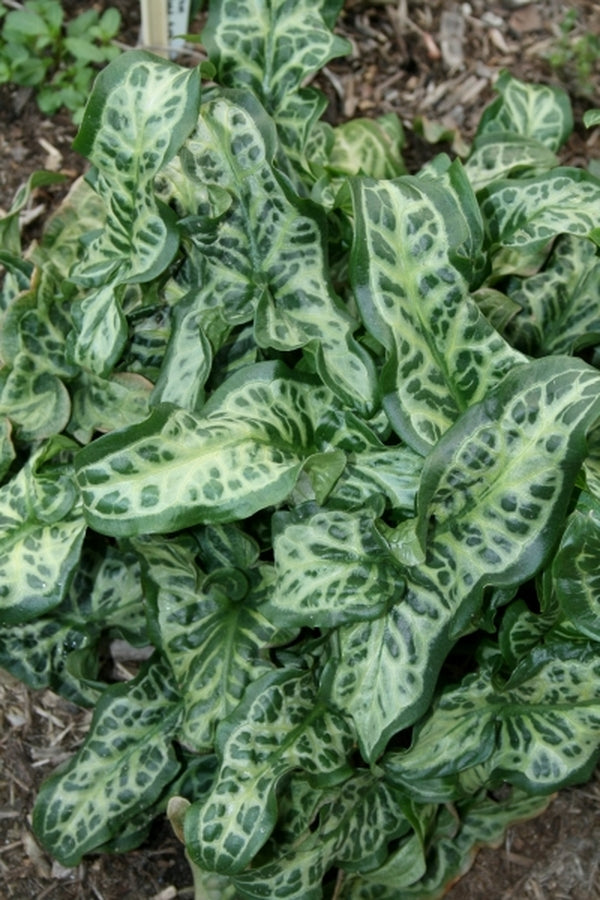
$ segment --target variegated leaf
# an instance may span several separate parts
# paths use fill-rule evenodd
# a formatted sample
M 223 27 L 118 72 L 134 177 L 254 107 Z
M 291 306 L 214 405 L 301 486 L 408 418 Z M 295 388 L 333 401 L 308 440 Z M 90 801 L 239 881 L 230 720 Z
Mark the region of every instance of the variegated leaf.
M 277 513 L 273 521 L 273 545 L 276 578 L 268 608 L 269 617 L 283 624 L 327 628 L 358 620 L 377 618 L 402 597 L 405 583 L 385 541 L 376 528 L 374 514 L 363 514 L 332 510 L 315 510 L 310 503 L 292 513 Z
M 69 378 L 77 374 L 77 367 L 68 361 L 65 348 L 67 334 L 73 325 L 68 303 L 62 295 L 61 286 L 54 274 L 47 272 L 36 273 L 32 290 L 23 293 L 13 301 L 3 317 L 0 339 L 0 352 L 5 363 L 15 364 L 21 351 L 35 362 L 37 371 L 50 373 L 62 378 Z
M 581 496 L 577 507 L 569 518 L 556 556 L 552 566 L 553 581 L 560 608 L 565 618 L 587 637 L 595 641 L 600 641 L 600 500 L 585 492 Z
M 519 311 L 510 321 L 504 333 L 512 344 L 528 354 L 538 356 L 563 353 L 572 353 L 600 342 L 600 263 L 595 246 L 590 241 L 564 234 L 557 241 L 542 272 L 519 280 L 515 279 L 508 285 L 508 292 L 512 301 L 518 305 Z
M 175 530 L 195 523 L 233 521 L 284 499 L 292 489 L 304 463 L 315 450 L 314 431 L 321 411 L 331 400 L 330 392 L 295 377 L 279 364 L 266 363 L 243 369 L 211 397 L 201 417 L 180 409 L 158 408 L 145 422 L 97 440 L 80 452 L 77 461 L 77 476 L 82 492 L 85 514 L 98 531 L 120 535 Z
M 489 671 L 467 677 L 459 687 L 443 693 L 422 726 L 418 727 L 409 751 L 390 754 L 385 764 L 386 772 L 399 784 L 426 780 L 429 776 L 454 775 L 484 762 L 492 785 L 494 780 L 505 779 L 527 791 L 546 794 L 588 776 L 597 760 L 600 731 L 600 664 L 595 648 L 578 645 L 555 645 L 535 650 L 520 664 L 504 687 L 499 686 Z
M 467 802 L 451 808 L 441 806 L 435 826 L 428 837 L 429 845 L 426 860 L 426 869 L 421 878 L 403 887 L 401 900 L 439 900 L 473 864 L 474 857 L 482 845 L 498 846 L 509 826 L 513 823 L 535 817 L 548 806 L 549 798 L 532 796 L 514 789 L 507 799 L 498 800 L 481 791 Z M 397 888 L 384 882 L 378 883 L 376 870 L 367 877 L 351 879 L 346 892 L 349 900 L 398 900 Z
M 465 169 L 473 189 L 477 191 L 499 179 L 525 175 L 534 176 L 548 171 L 558 165 L 558 159 L 552 151 L 537 139 L 507 132 L 493 132 L 484 134 L 475 139 L 469 156 L 465 163 Z
M 333 132 L 334 138 L 333 144 L 327 156 L 326 165 L 334 174 L 355 175 L 364 175 L 379 179 L 393 178 L 405 174 L 406 170 L 401 153 L 404 142 L 404 135 L 402 125 L 398 117 L 392 114 L 375 119 L 355 118 L 336 127 Z
M 175 777 L 180 767 L 172 746 L 180 715 L 180 703 L 165 667 L 151 660 L 134 680 L 110 686 L 98 702 L 87 739 L 66 767 L 51 776 L 42 785 L 33 811 L 33 828 L 40 843 L 65 866 L 77 865 L 83 856 L 107 842 L 122 830 L 129 819 L 152 806 L 164 789 Z
M 233 567 L 246 571 L 257 564 L 260 553 L 260 548 L 255 539 L 243 532 L 239 526 L 235 524 L 208 525 L 195 531 L 194 536 L 200 546 L 200 555 L 202 568 L 208 572 L 218 569 Z
M 14 425 L 19 438 L 25 441 L 33 441 L 46 439 L 58 434 L 66 427 L 71 411 L 71 404 L 68 391 L 61 379 L 49 372 L 39 369 L 35 358 L 23 350 L 16 358 L 10 371 L 0 370 L 0 415 L 9 418 Z
M 86 527 L 80 503 L 73 482 L 71 458 L 75 446 L 66 439 L 56 438 L 41 446 L 28 461 L 0 490 L 0 620 L 1 624 L 26 622 L 59 605 L 67 590 L 73 571 L 77 564 Z
M 89 683 L 98 675 L 98 653 L 95 629 L 68 621 L 67 617 L 63 620 L 58 616 L 41 616 L 30 622 L 19 623 L 18 627 L 12 626 L 0 626 L 0 666 L 33 690 L 48 688 L 79 705 L 91 706 L 98 700 L 99 688 Z M 71 668 L 75 653 L 81 663 L 86 662 L 86 684 Z
M 515 180 L 511 179 L 496 182 L 480 192 L 481 207 L 496 278 L 507 272 L 528 273 L 533 260 L 542 263 L 551 242 L 557 235 L 568 234 L 600 242 L 600 232 L 594 211 L 600 203 L 600 181 L 582 169 L 559 166 L 550 173 L 532 178 Z
M 129 549 L 124 549 L 109 544 L 102 559 L 93 573 L 93 581 L 87 589 L 70 591 L 74 614 L 84 623 L 94 624 L 98 629 L 110 630 L 112 634 L 118 634 L 135 646 L 146 646 L 151 642 L 148 634 L 146 605 L 142 587 L 140 566 L 137 556 Z
M 75 149 L 91 160 L 97 171 L 96 191 L 106 199 L 106 217 L 101 232 L 88 246 L 84 258 L 71 275 L 77 282 L 90 286 L 136 280 L 148 281 L 161 272 L 171 259 L 178 245 L 173 214 L 154 200 L 152 181 L 160 168 L 174 156 L 196 122 L 200 97 L 199 70 L 182 68 L 143 51 L 136 51 L 118 57 L 99 74 L 88 102 L 84 123 L 74 143 Z
M 16 457 L 16 455 L 12 439 L 12 426 L 9 419 L 0 417 L 0 482 L 2 482 L 9 469 Z
M 67 195 L 58 208 L 51 213 L 44 221 L 44 229 L 38 245 L 32 249 L 32 257 L 42 273 L 51 272 L 60 279 L 67 279 L 71 270 L 83 254 L 82 235 L 94 231 L 105 218 L 105 205 L 103 200 L 82 175 L 72 183 Z
M 360 773 L 344 783 L 333 796 L 323 795 L 310 828 L 301 838 L 284 847 L 275 845 L 271 850 L 276 859 L 248 870 L 232 879 L 242 896 L 249 899 L 302 897 L 302 900 L 322 898 L 322 880 L 325 873 L 335 865 L 350 871 L 374 868 L 385 857 L 389 843 L 409 831 L 411 826 L 403 811 L 405 805 L 394 788 L 369 774 Z M 397 887 L 402 887 L 402 881 L 397 881 Z
M 68 350 L 72 363 L 102 377 L 110 373 L 119 359 L 124 349 L 128 334 L 128 327 L 121 303 L 122 289 L 118 289 L 110 282 L 87 295 L 75 309 L 74 314 L 76 326 L 69 336 Z
M 89 443 L 95 432 L 108 432 L 141 422 L 149 414 L 152 383 L 140 375 L 126 372 L 115 372 L 110 377 L 104 378 L 91 372 L 83 371 L 70 385 L 72 401 L 72 412 L 67 429 L 81 444 Z
M 525 138 L 535 139 L 552 151 L 557 152 L 573 131 L 573 117 L 569 97 L 565 90 L 557 86 L 525 83 L 513 76 L 507 71 L 503 71 L 494 86 L 500 95 L 484 112 L 478 125 L 477 136 L 510 132 Z
M 201 408 L 205 398 L 204 387 L 212 366 L 213 358 L 211 345 L 203 330 L 203 311 L 196 302 L 196 296 L 194 292 L 191 296 L 177 303 L 174 310 L 171 334 L 157 381 L 152 396 L 152 403 L 168 402 L 193 411 Z
M 465 408 L 479 400 L 511 367 L 524 360 L 492 328 L 469 296 L 467 283 L 454 264 L 457 249 L 471 240 L 465 212 L 458 214 L 459 196 L 433 180 L 408 176 L 389 182 L 375 182 L 368 179 L 353 182 L 356 228 L 352 262 L 354 288 L 367 329 L 384 344 L 389 356 L 381 375 L 385 409 L 397 433 L 413 448 L 425 454 Z M 452 176 L 463 200 L 469 189 L 457 168 Z
M 518 599 L 509 605 L 503 615 L 498 632 L 498 641 L 504 660 L 509 667 L 513 668 L 539 644 L 541 644 L 559 617 L 559 612 L 557 608 L 542 612 L 532 612 L 524 600 Z
M 210 750 L 214 744 L 214 729 L 238 704 L 247 686 L 272 667 L 267 658 L 267 649 L 281 640 L 276 627 L 270 624 L 258 608 L 247 577 L 239 569 L 236 587 L 241 584 L 238 594 L 226 590 L 227 582 L 219 583 L 217 575 L 208 580 L 196 564 L 194 551 L 181 545 L 149 539 L 140 539 L 133 542 L 142 560 L 147 590 L 162 650 L 172 669 L 183 700 L 183 716 L 181 726 L 181 740 L 198 752 Z M 222 570 L 225 576 L 233 570 Z
M 394 732 L 413 723 L 429 704 L 441 662 L 456 638 L 475 625 L 486 586 L 516 584 L 535 574 L 555 540 L 574 481 L 585 454 L 585 434 L 600 412 L 600 375 L 578 360 L 547 358 L 513 370 L 484 401 L 468 409 L 437 445 L 424 464 L 418 498 L 420 535 L 425 557 L 424 563 L 406 569 L 407 589 L 400 602 L 376 621 L 343 626 L 339 631 L 340 662 L 336 662 L 332 693 L 335 703 L 353 716 L 365 758 L 374 759 Z
M 282 184 L 273 161 L 277 152 L 277 139 L 272 123 L 252 99 L 241 95 L 221 95 L 204 103 L 198 125 L 181 153 L 188 175 L 199 184 L 207 182 L 234 197 L 226 211 L 219 214 L 211 229 L 193 231 L 192 239 L 202 252 L 203 284 L 200 298 L 205 310 L 216 309 L 231 325 L 254 319 L 256 340 L 260 346 L 286 351 L 315 344 L 318 370 L 327 384 L 347 403 L 365 411 L 374 407 L 375 378 L 372 360 L 352 336 L 359 323 L 348 313 L 334 292 L 328 275 L 323 224 L 317 216 L 317 208 L 291 195 Z
M 335 57 L 350 51 L 350 45 L 332 30 L 339 2 L 302 0 L 291 4 L 288 0 L 274 0 L 267 5 L 257 0 L 241 0 L 235 3 L 213 4 L 202 37 L 211 61 L 216 65 L 219 84 L 251 90 L 277 122 L 285 144 L 292 151 L 302 150 L 310 128 L 324 107 L 318 94 L 303 87 L 306 79 Z
M 294 770 L 304 770 L 314 784 L 331 785 L 344 780 L 351 774 L 348 759 L 354 740 L 353 731 L 344 718 L 332 711 L 316 691 L 312 674 L 289 668 L 268 673 L 248 688 L 243 701 L 217 731 L 217 747 L 222 764 L 215 786 L 204 803 L 193 803 L 185 817 L 186 846 L 193 860 L 201 867 L 226 874 L 239 874 L 264 844 L 275 825 L 277 814 L 276 789 L 282 778 Z M 232 779 L 238 789 L 231 791 Z

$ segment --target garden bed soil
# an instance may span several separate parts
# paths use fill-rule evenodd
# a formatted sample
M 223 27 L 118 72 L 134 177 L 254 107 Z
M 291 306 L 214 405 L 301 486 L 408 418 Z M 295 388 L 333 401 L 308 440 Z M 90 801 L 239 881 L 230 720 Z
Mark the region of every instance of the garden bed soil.
M 600 157 L 600 129 L 586 131 L 581 120 L 585 109 L 600 105 L 600 66 L 596 58 L 587 77 L 577 70 L 577 54 L 563 53 L 565 66 L 551 66 L 547 56 L 561 44 L 561 24 L 572 7 L 577 14 L 569 40 L 600 34 L 600 3 L 583 0 L 565 4 L 552 0 L 529 3 L 518 0 L 490 3 L 475 0 L 465 3 L 348 0 L 337 29 L 353 43 L 350 57 L 333 61 L 315 81 L 330 99 L 327 118 L 333 122 L 396 111 L 401 116 L 407 131 L 406 163 L 413 172 L 438 151 L 459 151 L 471 139 L 484 106 L 493 98 L 493 83 L 502 68 L 523 80 L 560 84 L 572 95 L 576 130 L 562 153 L 562 163 L 583 166 Z M 91 716 L 48 691 L 30 692 L 0 669 L 0 896 L 9 900 L 166 900 L 192 898 L 191 876 L 181 848 L 165 821 L 157 823 L 146 845 L 124 856 L 91 856 L 75 869 L 61 868 L 38 847 L 31 833 L 31 811 L 39 782 L 73 753 L 85 736 Z M 600 781 L 597 773 L 588 784 L 563 790 L 536 819 L 510 827 L 500 848 L 480 850 L 470 871 L 448 892 L 449 900 L 590 900 L 600 897 Z M 48 169 L 62 173 L 66 182 L 35 190 L 21 222 L 24 247 L 33 242 L 75 178 L 85 170 L 85 162 L 70 149 L 75 130 L 66 112 L 47 119 L 40 113 L 29 90 L 3 84 L 0 88 L 0 210 L 7 210 L 19 185 L 35 170 Z M 139 3 L 135 0 L 93 4 L 118 6 L 124 19 L 120 41 L 131 48 L 138 43 Z M 426 139 L 431 123 L 444 125 L 446 142 L 432 146 Z M 68 17 L 90 6 L 69 0 L 63 3 Z M 120 664 L 122 678 L 132 674 L 126 659 Z M 201 15 L 193 27 L 202 27 Z

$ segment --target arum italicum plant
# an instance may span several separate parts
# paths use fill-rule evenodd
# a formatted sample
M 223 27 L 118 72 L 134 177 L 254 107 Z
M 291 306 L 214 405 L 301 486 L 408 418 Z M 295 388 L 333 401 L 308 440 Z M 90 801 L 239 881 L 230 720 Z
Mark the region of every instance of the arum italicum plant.
M 600 261 L 600 183 L 583 169 L 561 166 L 557 154 L 573 128 L 568 99 L 554 87 L 526 85 L 504 72 L 464 162 L 439 155 L 414 175 L 404 172 L 402 127 L 395 115 L 331 127 L 320 120 L 325 101 L 305 81 L 348 46 L 332 31 L 340 3 L 326 0 L 212 2 L 204 39 L 211 65 L 189 70 L 140 51 L 122 55 L 99 74 L 75 145 L 92 163 L 29 255 L 20 254 L 17 215 L 40 174 L 24 186 L 0 227 L 2 236 L 0 572 L 0 664 L 34 688 L 48 687 L 94 710 L 89 735 L 74 757 L 43 784 L 32 816 L 38 840 L 68 867 L 92 851 L 126 851 L 142 842 L 154 817 L 168 812 L 188 851 L 198 898 L 433 898 L 467 868 L 477 845 L 498 841 L 509 823 L 538 813 L 560 787 L 588 778 L 597 759 L 600 736 Z M 147 656 L 135 679 L 109 684 L 101 660 L 117 636 Z

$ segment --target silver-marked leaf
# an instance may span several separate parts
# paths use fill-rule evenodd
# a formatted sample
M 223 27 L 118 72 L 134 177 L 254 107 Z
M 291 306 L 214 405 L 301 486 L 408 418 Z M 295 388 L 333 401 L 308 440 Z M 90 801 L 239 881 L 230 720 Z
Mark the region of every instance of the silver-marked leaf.
M 193 411 L 201 408 L 205 398 L 204 386 L 210 373 L 213 357 L 211 345 L 203 330 L 203 310 L 195 303 L 197 295 L 193 294 L 186 299 L 179 301 L 174 309 L 171 333 L 161 368 L 152 396 L 152 403 L 168 402 Z
M 326 165 L 334 174 L 355 175 L 364 175 L 379 179 L 393 178 L 405 174 L 406 170 L 401 153 L 404 142 L 404 134 L 401 122 L 395 114 L 389 114 L 376 119 L 356 118 L 333 129 L 333 145 L 327 154 Z
M 72 401 L 72 413 L 67 430 L 82 444 L 89 443 L 95 432 L 108 432 L 140 422 L 149 414 L 152 385 L 147 379 L 134 373 L 124 372 L 115 372 L 110 377 L 104 378 L 91 372 L 82 371 L 70 385 Z
M 507 272 L 527 273 L 533 260 L 543 261 L 547 246 L 557 235 L 568 234 L 600 241 L 597 217 L 594 212 L 600 203 L 600 181 L 582 169 L 559 166 L 550 173 L 527 179 L 510 179 L 496 182 L 480 191 L 481 210 L 493 261 L 494 273 L 497 277 Z M 520 263 L 520 255 L 525 262 Z
M 202 304 L 206 310 L 216 309 L 231 325 L 254 319 L 257 344 L 285 351 L 315 344 L 317 365 L 324 381 L 349 404 L 368 411 L 374 406 L 375 376 L 370 357 L 352 336 L 359 323 L 347 311 L 333 289 L 327 269 L 323 222 L 318 217 L 318 208 L 290 194 L 283 185 L 273 163 L 277 150 L 277 139 L 272 122 L 253 99 L 236 94 L 217 95 L 202 106 L 199 123 L 181 152 L 187 174 L 194 180 L 228 192 L 233 201 L 204 232 L 196 228 L 191 238 L 202 253 Z
M 168 783 L 174 779 L 180 767 L 172 747 L 180 713 L 180 703 L 165 667 L 151 660 L 134 680 L 109 687 L 98 702 L 86 740 L 67 766 L 47 779 L 40 789 L 33 812 L 33 826 L 37 838 L 48 851 L 65 866 L 77 865 L 83 855 L 96 849 L 119 833 L 129 819 L 152 806 Z
M 546 794 L 589 776 L 599 752 L 600 716 L 599 660 L 595 648 L 578 645 L 554 645 L 550 648 L 536 650 L 520 664 L 504 687 L 499 686 L 489 671 L 467 677 L 459 687 L 443 693 L 423 725 L 417 727 L 413 743 L 408 751 L 390 754 L 385 763 L 386 773 L 399 784 L 425 780 L 429 777 L 459 773 L 483 762 L 491 780 L 503 778 L 527 791 Z
M 362 755 L 371 762 L 376 759 L 394 733 L 417 719 L 429 702 L 439 667 L 451 647 L 448 631 L 452 613 L 436 586 L 421 580 L 415 584 L 410 579 L 399 603 L 378 619 L 341 626 L 338 630 L 332 656 L 339 655 L 335 662 L 331 687 L 332 700 L 339 709 L 352 716 L 357 732 Z
M 106 200 L 106 217 L 101 232 L 88 246 L 84 258 L 70 275 L 73 279 L 88 286 L 129 281 L 148 281 L 160 273 L 173 257 L 178 245 L 174 213 L 154 199 L 152 180 L 163 165 L 173 157 L 195 124 L 200 100 L 200 78 L 198 69 L 186 69 L 142 51 L 134 51 L 118 57 L 99 74 L 87 105 L 83 125 L 74 143 L 75 149 L 91 160 L 97 171 L 96 189 Z
M 518 599 L 507 607 L 498 630 L 498 640 L 502 655 L 506 663 L 513 668 L 538 645 L 542 643 L 547 634 L 556 622 L 559 615 L 559 610 L 555 608 L 540 612 L 531 611 L 524 600 Z
M 556 556 L 552 566 L 552 574 L 557 598 L 564 617 L 582 633 L 593 640 L 600 641 L 600 501 L 591 495 L 583 492 L 576 508 L 569 518 Z
M 12 438 L 12 426 L 9 419 L 0 417 L 0 482 L 9 470 L 16 456 Z
M 539 815 L 548 805 L 550 798 L 533 796 L 515 789 L 507 799 L 497 800 L 480 791 L 466 802 L 452 807 L 441 807 L 428 839 L 428 850 L 426 858 L 426 869 L 421 878 L 403 887 L 401 900 L 439 900 L 472 865 L 476 854 L 482 845 L 499 846 L 509 825 Z M 355 878 L 349 882 L 347 892 L 348 900 L 399 900 L 395 886 L 377 882 L 376 871 L 366 877 Z
M 61 620 L 58 616 L 42 616 L 30 622 L 19 623 L 18 627 L 10 626 L 0 626 L 0 666 L 34 690 L 49 688 L 78 705 L 92 705 L 98 700 L 99 690 L 74 675 L 70 667 L 73 654 L 82 652 L 88 665 L 87 677 L 91 680 L 97 676 L 98 658 L 94 630 Z
M 236 874 L 242 871 L 269 837 L 277 818 L 276 788 L 282 778 L 294 770 L 304 771 L 315 785 L 332 785 L 344 780 L 352 773 L 347 760 L 354 740 L 353 731 L 345 719 L 331 710 L 316 691 L 312 674 L 295 670 L 282 669 L 267 674 L 248 688 L 243 701 L 217 731 L 217 746 L 222 764 L 216 783 L 205 802 L 192 804 L 185 817 L 186 846 L 193 860 L 201 867 L 226 874 Z M 231 790 L 232 779 L 238 787 L 234 794 Z
M 194 536 L 200 547 L 200 551 L 202 568 L 208 572 L 218 569 L 233 567 L 243 570 L 248 570 L 257 564 L 260 553 L 260 549 L 255 539 L 244 533 L 239 526 L 232 524 L 218 524 L 206 526 L 195 531 Z
M 558 165 L 558 159 L 552 151 L 537 139 L 518 134 L 494 131 L 485 133 L 474 140 L 470 154 L 464 165 L 472 187 L 476 191 L 499 179 L 520 176 L 536 176 L 548 171 Z
M 469 296 L 467 283 L 455 265 L 464 245 L 472 243 L 471 229 L 456 192 L 430 179 L 408 176 L 389 182 L 357 180 L 352 183 L 356 221 L 356 230 L 352 258 L 352 278 L 365 325 L 389 353 L 382 375 L 385 408 L 396 431 L 413 448 L 425 454 L 465 408 L 480 399 L 511 367 L 525 360 L 498 335 Z M 461 198 L 470 191 L 459 169 L 453 168 L 451 177 Z
M 332 31 L 336 5 L 326 0 L 301 0 L 291 3 L 286 0 L 273 0 L 267 5 L 255 0 L 240 0 L 234 4 L 219 4 L 212 7 L 202 37 L 211 61 L 217 66 L 219 84 L 251 90 L 278 123 L 285 144 L 292 150 L 301 150 L 311 126 L 324 107 L 318 94 L 302 87 L 307 79 L 333 58 L 349 52 L 350 44 Z
M 538 569 L 557 533 L 577 472 L 586 455 L 585 436 L 600 412 L 600 377 L 594 369 L 577 359 L 550 356 L 513 370 L 485 400 L 465 413 L 450 434 L 445 435 L 424 464 L 418 498 L 421 542 L 439 556 L 436 566 L 452 556 L 464 559 L 466 584 L 508 584 L 523 581 Z M 470 548 L 467 557 L 456 550 L 462 541 Z M 430 524 L 433 531 L 425 537 Z
M 152 607 L 162 650 L 172 669 L 183 700 L 181 740 L 198 752 L 208 751 L 214 744 L 215 728 L 238 704 L 247 686 L 272 667 L 267 658 L 267 649 L 278 641 L 278 629 L 267 621 L 254 602 L 248 581 L 242 577 L 247 594 L 228 592 L 217 582 L 208 580 L 197 566 L 193 550 L 174 543 L 140 538 L 133 543 L 142 560 L 148 597 Z
M 65 439 L 57 438 L 39 448 L 13 478 L 0 488 L 0 623 L 26 622 L 59 605 L 66 593 L 73 571 L 77 564 L 86 527 L 80 503 L 73 482 L 72 466 L 69 460 L 75 445 Z
M 292 489 L 306 459 L 315 451 L 314 432 L 320 411 L 331 399 L 330 392 L 297 378 L 278 364 L 265 363 L 243 369 L 214 394 L 200 417 L 182 409 L 158 408 L 144 423 L 94 441 L 77 455 L 77 472 L 86 515 L 97 530 L 118 535 L 131 535 L 151 531 L 165 532 L 198 523 L 230 521 L 244 517 L 284 499 Z
M 339 630 L 339 654 L 332 685 L 332 697 L 337 706 L 352 715 L 366 759 L 374 759 L 394 732 L 414 722 L 427 708 L 443 658 L 456 638 L 472 628 L 481 608 L 485 586 L 513 585 L 534 575 L 556 539 L 576 475 L 586 453 L 585 434 L 600 412 L 600 375 L 579 360 L 545 358 L 514 370 L 480 403 L 468 409 L 439 442 L 424 464 L 418 498 L 420 540 L 425 554 L 425 562 L 405 569 L 407 588 L 400 602 L 376 621 L 343 626 Z
M 233 877 L 233 881 L 243 897 L 255 900 L 266 897 L 276 900 L 293 896 L 308 900 L 319 900 L 322 896 L 322 880 L 326 871 L 336 865 L 347 871 L 370 869 L 379 864 L 385 857 L 389 843 L 410 830 L 410 824 L 404 813 L 405 797 L 400 798 L 396 789 L 370 774 L 359 773 L 340 786 L 335 796 L 322 795 L 310 829 L 289 845 L 268 847 L 275 859 Z M 400 880 L 396 887 L 403 886 Z
M 550 257 L 542 272 L 508 284 L 508 292 L 511 300 L 518 305 L 519 313 L 510 320 L 504 332 L 508 340 L 522 351 L 535 356 L 575 352 L 585 347 L 600 343 L 600 262 L 595 245 L 587 240 L 564 234 L 557 240 Z
M 414 514 L 415 502 L 423 458 L 409 447 L 402 445 L 397 447 L 383 447 L 350 455 L 346 466 L 332 490 L 330 496 L 332 500 L 341 501 L 355 508 L 363 506 L 368 499 L 378 494 L 382 494 L 392 509 L 410 515 Z
M 62 378 L 69 378 L 77 374 L 77 367 L 68 361 L 66 353 L 66 338 L 73 324 L 68 302 L 63 299 L 61 285 L 52 273 L 45 271 L 35 275 L 33 290 L 24 293 L 13 301 L 3 318 L 0 342 L 1 351 L 4 362 L 14 364 L 21 351 L 35 361 L 37 370 L 47 372 Z
M 389 605 L 400 600 L 404 587 L 402 577 L 385 541 L 376 528 L 374 514 L 349 513 L 339 510 L 316 510 L 309 504 L 292 513 L 277 513 L 273 520 L 273 545 L 276 579 L 268 606 L 270 618 L 283 624 L 314 627 L 333 627 L 356 620 L 376 618 L 386 611 Z
M 115 289 L 114 285 L 110 283 L 90 293 L 74 308 L 75 327 L 69 336 L 69 356 L 76 365 L 104 377 L 111 372 L 122 353 L 127 340 L 128 327 L 121 305 L 122 290 Z
M 72 601 L 76 613 L 84 623 L 94 624 L 99 629 L 108 629 L 119 634 L 134 646 L 147 646 L 150 642 L 148 634 L 146 608 L 142 587 L 140 566 L 136 554 L 130 551 L 108 545 L 103 558 L 94 574 L 93 583 L 90 589 L 84 592 L 80 591 Z
M 105 217 L 105 203 L 84 177 L 81 176 L 74 181 L 60 206 L 45 219 L 43 233 L 38 244 L 31 252 L 31 257 L 43 274 L 50 271 L 60 279 L 67 279 L 72 268 L 81 257 L 83 252 L 82 235 L 96 230 Z
M 495 135 L 510 132 L 525 138 L 534 138 L 553 152 L 557 152 L 573 131 L 573 117 L 569 97 L 565 90 L 556 86 L 525 83 L 514 77 L 507 71 L 503 71 L 496 82 L 495 89 L 501 95 L 484 111 L 478 126 L 477 135 Z
M 19 437 L 23 440 L 33 441 L 46 439 L 58 434 L 66 427 L 71 411 L 71 401 L 66 387 L 57 376 L 38 368 L 37 360 L 23 350 L 16 358 L 12 367 L 8 372 L 0 371 L 0 415 L 7 417 L 14 425 Z

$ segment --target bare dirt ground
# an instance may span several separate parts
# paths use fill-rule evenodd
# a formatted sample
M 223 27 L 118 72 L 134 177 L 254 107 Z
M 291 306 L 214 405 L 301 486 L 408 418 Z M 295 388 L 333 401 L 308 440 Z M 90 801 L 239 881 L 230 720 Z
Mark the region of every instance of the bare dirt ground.
M 416 171 L 435 151 L 461 148 L 472 136 L 483 107 L 493 98 L 493 82 L 503 67 L 524 80 L 562 84 L 572 96 L 576 129 L 562 155 L 563 163 L 584 166 L 592 159 L 600 160 L 600 128 L 587 132 L 580 121 L 585 109 L 600 106 L 600 68 L 597 58 L 586 75 L 577 69 L 576 41 L 594 35 L 600 39 L 600 3 L 587 0 L 524 2 L 520 0 L 471 1 L 459 4 L 420 0 L 347 0 L 338 30 L 353 43 L 350 57 L 332 62 L 316 81 L 331 101 L 326 118 L 333 122 L 391 112 L 399 113 L 407 129 L 406 159 L 409 171 Z M 49 692 L 30 692 L 0 669 L 0 897 L 21 900 L 163 900 L 192 898 L 191 877 L 180 847 L 165 823 L 159 823 L 146 845 L 124 857 L 92 856 L 76 869 L 62 869 L 39 849 L 31 834 L 30 815 L 36 791 L 42 779 L 75 750 L 85 735 L 90 715 Z M 480 850 L 472 869 L 448 893 L 449 900 L 600 900 L 600 778 L 598 773 L 588 784 L 562 791 L 539 818 L 510 828 L 500 848 Z M 47 217 L 86 165 L 70 148 L 75 132 L 67 113 L 49 119 L 40 114 L 30 91 L 0 85 L 0 209 L 8 209 L 15 191 L 31 172 L 45 168 L 64 173 L 68 182 L 36 190 L 23 220 L 23 245 L 35 238 Z M 95 7 L 117 6 L 123 14 L 122 44 L 132 47 L 138 43 L 139 7 L 137 0 L 95 2 Z M 433 148 L 425 138 L 431 123 L 442 123 L 450 138 Z M 563 66 L 551 66 L 547 56 L 563 42 Z M 67 16 L 90 6 L 75 0 L 65 0 Z M 565 40 L 561 26 L 571 10 L 576 11 L 573 26 Z

